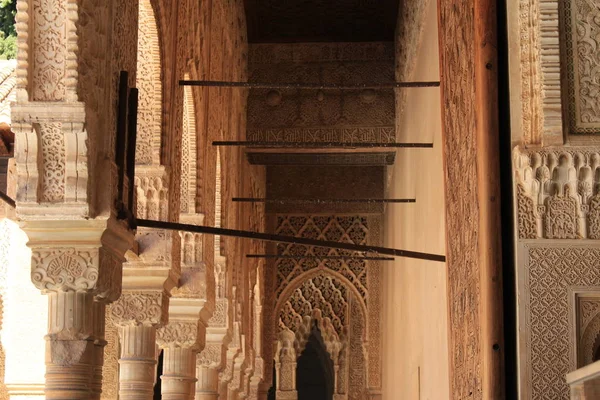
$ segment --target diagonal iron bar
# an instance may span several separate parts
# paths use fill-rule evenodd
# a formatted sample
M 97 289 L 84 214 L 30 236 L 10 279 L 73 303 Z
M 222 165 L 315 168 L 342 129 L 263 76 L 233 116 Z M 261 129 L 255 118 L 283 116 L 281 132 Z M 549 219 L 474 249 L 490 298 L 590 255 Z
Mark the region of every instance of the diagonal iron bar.
M 245 82 L 225 81 L 195 80 L 180 80 L 178 85 L 183 86 L 217 87 L 234 88 L 265 89 L 298 89 L 321 90 L 342 90 L 379 89 L 409 88 L 430 87 L 439 87 L 441 82 L 437 81 L 394 82 L 386 83 L 362 84 L 332 84 L 310 83 L 290 83 Z
M 230 229 L 178 223 L 141 219 L 137 219 L 137 226 L 151 228 L 193 232 L 197 233 L 227 236 L 265 241 L 331 248 L 369 253 L 388 255 L 392 256 L 428 260 L 440 262 L 445 262 L 445 255 L 440 255 L 374 246 L 364 245 L 360 245 L 349 243 L 303 238 L 282 235 Z
M 0 199 L 6 203 L 11 207 L 14 208 L 16 208 L 16 202 L 5 193 L 1 191 L 0 192 Z

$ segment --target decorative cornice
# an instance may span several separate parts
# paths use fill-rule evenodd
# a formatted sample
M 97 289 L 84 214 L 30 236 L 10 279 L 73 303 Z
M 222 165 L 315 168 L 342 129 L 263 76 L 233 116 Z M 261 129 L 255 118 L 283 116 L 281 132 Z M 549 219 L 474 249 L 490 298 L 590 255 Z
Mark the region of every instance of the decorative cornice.
M 570 147 L 529 149 L 525 150 L 517 147 L 514 151 L 515 189 L 519 238 L 524 239 L 600 239 L 600 148 L 587 146 L 579 148 Z

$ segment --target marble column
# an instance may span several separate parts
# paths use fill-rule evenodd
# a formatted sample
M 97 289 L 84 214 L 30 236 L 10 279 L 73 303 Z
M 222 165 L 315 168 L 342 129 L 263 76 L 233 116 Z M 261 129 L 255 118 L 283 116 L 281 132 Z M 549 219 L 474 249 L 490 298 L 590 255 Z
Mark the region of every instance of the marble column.
M 277 388 L 276 389 L 276 398 L 286 400 L 297 400 L 296 379 L 296 354 L 294 346 L 295 336 L 293 332 L 289 330 L 284 330 L 279 335 L 279 339 L 276 345 L 276 355 L 275 360 Z
M 131 399 L 140 400 L 149 400 L 153 399 L 156 370 L 156 328 L 166 322 L 166 312 L 168 305 L 168 294 L 164 291 L 147 291 L 145 292 L 125 292 L 120 299 L 111 306 L 111 318 L 119 330 L 121 352 L 119 360 L 119 398 L 125 400 Z
M 133 236 L 117 224 L 104 221 L 26 221 L 22 225 L 30 240 L 28 245 L 32 250 L 32 283 L 48 296 L 48 333 L 46 337 L 46 360 L 45 393 L 47 399 L 91 399 L 99 397 L 101 389 L 101 377 L 105 304 L 115 299 L 120 291 L 120 268 L 126 249 L 131 246 Z

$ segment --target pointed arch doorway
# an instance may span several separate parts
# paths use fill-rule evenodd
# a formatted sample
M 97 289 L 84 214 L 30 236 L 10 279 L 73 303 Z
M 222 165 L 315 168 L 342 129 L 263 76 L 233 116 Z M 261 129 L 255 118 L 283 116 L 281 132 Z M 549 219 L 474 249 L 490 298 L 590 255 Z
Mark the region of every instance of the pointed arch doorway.
M 332 400 L 334 391 L 334 365 L 324 343 L 319 329 L 314 320 L 311 332 L 309 336 L 305 347 L 297 361 L 296 376 L 296 380 L 298 400 Z

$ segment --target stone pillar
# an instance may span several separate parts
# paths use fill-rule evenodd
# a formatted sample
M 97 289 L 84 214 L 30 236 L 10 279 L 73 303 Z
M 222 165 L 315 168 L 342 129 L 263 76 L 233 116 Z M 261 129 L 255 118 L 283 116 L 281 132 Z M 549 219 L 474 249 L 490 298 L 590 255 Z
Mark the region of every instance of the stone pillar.
M 226 347 L 230 340 L 230 336 L 228 330 L 225 325 L 228 306 L 227 299 L 219 299 L 215 311 L 209 322 L 209 326 L 206 330 L 206 343 L 204 349 L 197 355 L 196 362 L 196 376 L 197 380 L 195 388 L 195 400 L 219 400 L 220 378 L 220 373 L 224 367 L 226 356 Z
M 101 377 L 104 323 L 104 304 L 113 300 L 120 294 L 121 265 L 125 251 L 132 245 L 132 236 L 118 224 L 105 221 L 74 220 L 70 221 L 27 221 L 21 225 L 30 238 L 28 245 L 32 250 L 32 280 L 36 287 L 48 295 L 48 333 L 46 337 L 46 368 L 45 393 L 47 399 L 90 399 L 99 397 L 101 389 Z
M 194 398 L 196 378 L 196 356 L 199 350 L 204 347 L 206 317 L 200 317 L 204 303 L 204 299 L 192 298 L 172 298 L 169 310 L 170 323 L 159 330 L 159 346 L 164 350 L 163 369 L 161 380 L 162 398 L 166 400 L 190 400 Z
M 276 390 L 276 397 L 278 400 L 282 399 L 287 400 L 297 400 L 296 379 L 296 354 L 294 346 L 295 336 L 292 331 L 285 329 L 279 335 L 279 339 L 276 344 L 275 362 L 277 387 Z
M 119 361 L 119 398 L 124 400 L 131 399 L 141 400 L 142 399 L 149 400 L 153 399 L 156 370 L 156 328 L 165 323 L 167 317 L 166 312 L 168 305 L 168 294 L 164 292 L 125 292 L 121 297 L 111 308 L 111 316 L 113 321 L 119 328 L 121 351 Z

